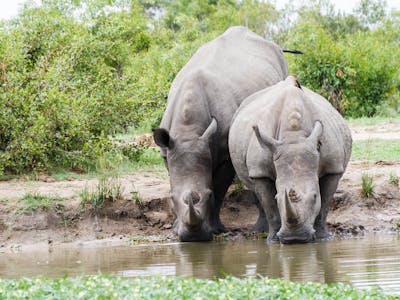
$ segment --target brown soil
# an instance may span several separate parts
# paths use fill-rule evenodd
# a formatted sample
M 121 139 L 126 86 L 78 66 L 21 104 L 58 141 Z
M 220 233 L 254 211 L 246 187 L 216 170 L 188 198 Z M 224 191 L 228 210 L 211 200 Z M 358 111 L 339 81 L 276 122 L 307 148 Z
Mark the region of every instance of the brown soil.
M 88 179 L 57 181 L 48 176 L 41 176 L 38 181 L 13 180 L 0 182 L 0 249 L 9 249 L 21 244 L 25 245 L 41 243 L 60 244 L 58 243 L 104 240 L 125 240 L 132 239 L 138 241 L 177 240 L 171 232 L 173 218 L 169 208 L 169 183 L 166 175 L 152 172 L 143 172 L 126 175 L 120 179 L 123 187 L 123 196 L 120 200 L 108 203 L 102 208 L 81 207 L 79 194 L 86 186 L 96 186 L 97 179 Z M 350 163 L 335 195 L 328 218 L 328 222 L 332 230 L 338 234 L 358 234 L 367 231 L 390 231 L 397 230 L 400 219 L 400 186 L 389 183 L 390 173 L 400 177 L 400 161 L 371 163 L 355 161 Z M 221 214 L 222 221 L 233 234 L 248 232 L 257 219 L 258 214 L 252 195 L 247 191 L 238 193 L 232 188 L 224 204 Z M 16 212 L 17 202 L 28 192 L 63 198 L 62 205 L 52 209 L 21 213 Z M 374 177 L 375 191 L 371 197 L 366 198 L 361 195 L 361 177 L 364 172 Z M 367 128 L 353 127 L 353 139 L 364 139 L 366 135 L 378 135 L 377 131 L 372 131 Z M 393 139 L 399 138 L 398 130 L 384 132 Z M 138 192 L 140 196 L 140 204 L 133 201 L 133 192 Z M 383 124 L 375 127 L 382 129 Z

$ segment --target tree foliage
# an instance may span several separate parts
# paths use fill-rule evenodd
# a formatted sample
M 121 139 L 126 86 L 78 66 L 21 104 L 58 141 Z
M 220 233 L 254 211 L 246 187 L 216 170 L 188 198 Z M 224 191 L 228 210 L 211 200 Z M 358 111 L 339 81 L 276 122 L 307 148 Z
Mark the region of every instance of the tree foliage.
M 132 126 L 158 125 L 164 108 L 172 80 L 197 49 L 233 25 L 244 25 L 266 38 L 278 41 L 283 47 L 300 49 L 306 53 L 301 56 L 288 56 L 291 72 L 299 77 L 301 82 L 328 98 L 339 111 L 348 116 L 371 116 L 380 112 L 387 102 L 398 106 L 400 75 L 397 67 L 400 56 L 399 12 L 387 12 L 384 2 L 379 0 L 363 0 L 354 14 L 337 13 L 329 0 L 311 1 L 311 5 L 279 11 L 270 1 L 244 0 L 194 0 L 43 0 L 40 7 L 28 1 L 16 18 L 0 23 L 0 172 L 19 173 L 29 171 L 48 170 L 55 166 L 88 168 L 100 157 L 112 149 L 111 136 Z

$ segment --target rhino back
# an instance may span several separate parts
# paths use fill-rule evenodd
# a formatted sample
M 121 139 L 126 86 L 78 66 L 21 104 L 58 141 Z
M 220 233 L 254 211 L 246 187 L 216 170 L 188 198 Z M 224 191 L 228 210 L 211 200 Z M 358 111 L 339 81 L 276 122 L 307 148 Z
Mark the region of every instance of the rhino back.
M 244 99 L 255 92 L 278 82 L 287 76 L 287 66 L 280 48 L 275 44 L 267 41 L 243 27 L 232 27 L 219 37 L 199 48 L 194 55 L 178 74 L 172 84 L 168 98 L 167 107 L 162 120 L 161 127 L 168 129 L 173 136 L 182 130 L 182 121 L 178 116 L 182 114 L 182 109 L 186 106 L 193 107 L 192 111 L 197 117 L 205 119 L 204 124 L 208 124 L 210 116 L 216 117 L 218 124 L 219 139 L 221 148 L 227 148 L 227 135 L 233 114 Z M 195 97 L 197 102 L 186 105 L 187 99 L 183 96 L 187 90 L 196 90 Z
M 278 139 L 283 138 L 279 135 L 286 119 L 286 113 L 293 105 L 292 100 L 296 96 L 285 94 L 287 82 L 281 82 L 276 85 L 258 92 L 245 100 L 235 114 L 229 136 L 229 144 L 230 152 L 235 169 L 241 180 L 251 189 L 252 183 L 251 178 L 264 177 L 275 179 L 276 176 L 272 159 L 272 153 L 260 146 L 251 127 L 257 125 L 271 137 Z M 306 112 L 303 118 L 307 118 L 305 131 L 310 133 L 314 124 L 318 119 L 323 125 L 323 134 L 321 138 L 320 176 L 329 173 L 342 173 L 346 167 L 351 153 L 351 134 L 349 128 L 340 115 L 327 100 L 303 86 L 301 90 L 293 87 L 291 92 L 302 94 L 302 101 Z

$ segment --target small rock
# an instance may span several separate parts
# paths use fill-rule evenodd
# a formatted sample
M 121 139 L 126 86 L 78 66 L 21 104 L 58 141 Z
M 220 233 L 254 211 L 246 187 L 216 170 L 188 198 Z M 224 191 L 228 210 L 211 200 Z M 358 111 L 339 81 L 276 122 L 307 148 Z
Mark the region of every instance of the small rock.
M 172 228 L 172 224 L 168 223 L 166 225 L 165 223 L 162 227 L 162 229 L 171 229 Z

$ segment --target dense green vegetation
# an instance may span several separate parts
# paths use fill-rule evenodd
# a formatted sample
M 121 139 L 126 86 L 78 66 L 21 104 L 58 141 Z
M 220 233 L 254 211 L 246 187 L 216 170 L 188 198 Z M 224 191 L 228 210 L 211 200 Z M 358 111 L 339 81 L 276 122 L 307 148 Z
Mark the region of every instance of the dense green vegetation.
M 386 114 L 399 108 L 400 73 L 397 67 L 400 56 L 400 11 L 387 12 L 383 0 L 364 0 L 353 14 L 337 13 L 329 0 L 310 1 L 308 5 L 295 8 L 291 5 L 280 11 L 268 2 L 253 0 L 66 0 L 45 0 L 39 8 L 32 1 L 27 3 L 15 19 L 0 22 L 0 174 L 16 174 L 62 169 L 94 170 L 107 161 L 141 161 L 143 152 L 140 146 L 128 144 L 116 147 L 112 137 L 131 128 L 151 128 L 159 123 L 166 101 L 170 84 L 178 72 L 199 46 L 219 35 L 231 25 L 244 25 L 269 39 L 276 40 L 283 48 L 296 48 L 306 53 L 299 56 L 287 55 L 292 73 L 298 76 L 301 82 L 328 98 L 343 115 L 355 117 Z
M 211 280 L 188 278 L 160 277 L 129 279 L 99 275 L 86 277 L 53 279 L 40 278 L 11 280 L 0 279 L 0 295 L 2 299 L 164 299 L 284 299 L 400 299 L 393 296 L 387 295 L 377 290 L 368 291 L 356 289 L 348 285 L 340 284 L 330 285 L 311 283 L 301 284 L 278 279 L 258 278 L 250 278 L 242 279 L 231 277 L 224 279 Z

